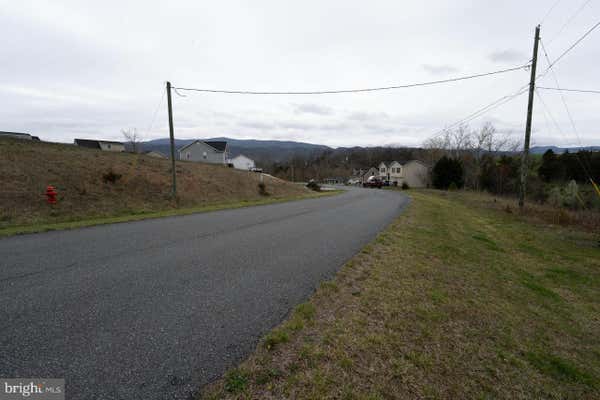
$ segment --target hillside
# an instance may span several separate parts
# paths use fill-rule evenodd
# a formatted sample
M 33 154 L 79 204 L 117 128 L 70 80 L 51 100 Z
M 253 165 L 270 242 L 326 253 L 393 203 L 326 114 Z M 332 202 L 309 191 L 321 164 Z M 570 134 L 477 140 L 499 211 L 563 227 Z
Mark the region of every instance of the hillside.
M 260 196 L 258 188 L 259 175 L 222 166 L 188 162 L 177 162 L 178 190 L 178 202 L 170 198 L 171 173 L 169 160 L 126 153 L 113 153 L 81 148 L 71 145 L 0 139 L 0 199 L 2 206 L 0 213 L 0 229 L 11 226 L 55 222 L 72 221 L 87 218 L 99 218 L 162 211 L 176 208 L 197 207 L 205 205 L 287 198 L 306 195 L 307 189 L 266 175 L 264 179 L 269 196 Z M 47 185 L 54 185 L 58 192 L 58 204 L 52 207 L 46 204 L 45 191 Z
M 300 142 L 288 141 L 264 140 L 245 140 L 220 137 L 216 138 L 203 139 L 201 140 L 227 141 L 229 145 L 230 154 L 234 156 L 242 154 L 254 159 L 260 163 L 281 162 L 296 157 L 308 157 L 316 155 L 326 150 L 331 150 L 328 146 Z M 166 155 L 170 154 L 170 150 L 169 139 L 166 138 L 143 142 L 142 147 L 145 151 L 156 150 Z M 196 139 L 175 139 L 175 148 L 178 149 L 195 140 Z
M 554 153 L 559 154 L 565 153 L 567 151 L 571 153 L 575 153 L 576 152 L 585 150 L 586 151 L 600 151 L 600 146 L 594 146 L 572 147 L 568 147 L 546 146 L 535 146 L 530 149 L 531 154 L 542 154 L 551 149 Z

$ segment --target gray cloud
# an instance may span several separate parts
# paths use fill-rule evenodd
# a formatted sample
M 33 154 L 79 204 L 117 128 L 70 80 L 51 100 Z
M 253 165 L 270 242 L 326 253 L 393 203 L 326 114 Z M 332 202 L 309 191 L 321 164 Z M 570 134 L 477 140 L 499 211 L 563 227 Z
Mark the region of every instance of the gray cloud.
M 459 71 L 459 69 L 451 65 L 441 65 L 424 64 L 423 63 L 422 68 L 430 74 L 439 75 L 454 73 Z
M 527 56 L 519 51 L 512 49 L 505 49 L 507 50 L 502 50 L 494 52 L 489 55 L 489 59 L 495 62 L 524 62 L 527 60 Z
M 306 114 L 327 115 L 332 115 L 333 111 L 331 107 L 328 107 L 312 103 L 305 103 L 301 104 L 294 104 L 294 110 L 296 114 Z

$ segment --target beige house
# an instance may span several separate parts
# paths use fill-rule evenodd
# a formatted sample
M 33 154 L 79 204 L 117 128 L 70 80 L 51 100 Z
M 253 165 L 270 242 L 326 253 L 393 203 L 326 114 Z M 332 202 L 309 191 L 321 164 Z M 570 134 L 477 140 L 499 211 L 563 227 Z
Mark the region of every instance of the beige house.
M 376 176 L 379 176 L 383 181 L 387 181 L 392 185 L 401 186 L 404 182 L 410 187 L 418 188 L 423 187 L 427 187 L 429 182 L 429 171 L 426 165 L 420 161 L 416 160 L 411 160 L 403 165 L 397 161 L 385 162 L 381 162 L 376 170 Z
M 427 187 L 429 184 L 429 170 L 427 166 L 422 162 L 417 160 L 411 160 L 403 165 L 403 182 L 407 183 L 409 187 L 418 188 L 423 187 Z
M 121 142 L 101 140 L 79 139 L 75 139 L 74 142 L 77 146 L 90 148 L 94 149 L 98 149 L 103 151 L 120 152 L 125 152 L 125 145 Z

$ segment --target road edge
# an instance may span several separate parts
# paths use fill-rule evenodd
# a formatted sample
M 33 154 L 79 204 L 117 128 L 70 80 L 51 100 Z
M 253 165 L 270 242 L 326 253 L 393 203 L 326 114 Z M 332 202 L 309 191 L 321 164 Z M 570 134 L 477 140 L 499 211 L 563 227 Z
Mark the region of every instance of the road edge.
M 0 229 L 0 239 L 21 235 L 32 234 L 53 231 L 63 231 L 102 225 L 139 221 L 149 219 L 154 219 L 195 214 L 250 207 L 297 201 L 307 200 L 337 195 L 344 192 L 344 190 L 329 190 L 331 191 L 318 192 L 297 196 L 277 198 L 270 198 L 258 200 L 241 201 L 229 203 L 218 203 L 182 209 L 169 209 L 144 213 L 123 215 L 119 216 L 98 218 L 34 225 L 25 225 L 8 227 Z

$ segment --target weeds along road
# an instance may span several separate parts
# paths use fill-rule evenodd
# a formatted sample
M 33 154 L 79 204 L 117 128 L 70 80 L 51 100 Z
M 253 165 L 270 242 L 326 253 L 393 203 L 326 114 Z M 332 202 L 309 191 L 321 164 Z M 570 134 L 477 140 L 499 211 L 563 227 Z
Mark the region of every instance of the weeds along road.
M 338 196 L 231 210 L 13 237 L 0 240 L 0 350 L 0 377 L 25 377 L 66 378 L 66 398 L 126 399 L 184 399 L 202 385 L 218 377 L 252 351 L 260 337 L 284 318 L 293 306 L 305 300 L 321 282 L 333 276 L 337 270 L 401 212 L 409 199 L 397 191 L 352 189 Z

